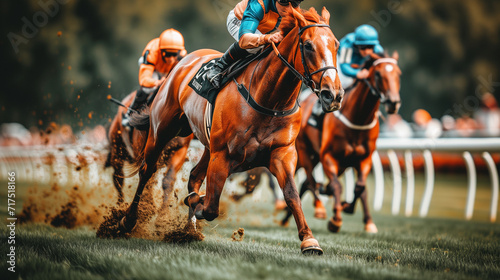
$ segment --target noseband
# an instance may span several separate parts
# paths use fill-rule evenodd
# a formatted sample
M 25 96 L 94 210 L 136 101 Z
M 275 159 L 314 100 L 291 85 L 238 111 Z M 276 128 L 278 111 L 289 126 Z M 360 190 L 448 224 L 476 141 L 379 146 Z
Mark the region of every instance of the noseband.
M 303 27 L 299 29 L 299 46 L 301 53 L 302 64 L 304 68 L 304 74 L 302 74 L 297 70 L 282 56 L 273 42 L 272 45 L 274 50 L 276 54 L 285 65 L 290 69 L 292 73 L 309 87 L 315 94 L 319 96 L 322 80 L 327 70 L 332 69 L 337 70 L 336 66 L 328 66 L 324 67 L 312 72 L 310 72 L 308 67 L 305 58 L 304 50 L 302 38 L 300 37 L 305 30 L 312 27 L 325 27 L 330 28 L 330 26 L 326 24 L 314 24 L 308 25 Z M 312 75 L 322 72 L 319 84 L 317 85 L 312 79 Z
M 386 94 L 381 92 L 378 85 L 380 84 L 378 82 L 380 78 L 381 80 L 380 73 L 376 71 L 375 76 L 375 87 L 366 79 L 362 79 L 363 82 L 369 87 L 370 91 L 373 95 L 381 100 L 380 102 L 383 104 L 387 103 L 391 103 L 391 101 L 386 96 Z M 396 59 L 392 58 L 382 58 L 375 60 L 372 65 L 372 67 L 374 67 L 382 63 L 390 63 L 396 65 L 398 64 Z M 395 102 L 392 102 L 396 104 L 401 103 L 401 101 L 399 100 Z

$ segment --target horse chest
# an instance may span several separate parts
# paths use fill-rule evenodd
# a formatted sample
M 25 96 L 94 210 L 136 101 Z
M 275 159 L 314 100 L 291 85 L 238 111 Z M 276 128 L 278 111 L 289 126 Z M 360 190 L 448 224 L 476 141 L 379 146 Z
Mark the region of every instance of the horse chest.
M 348 157 L 362 157 L 366 155 L 367 151 L 366 147 L 362 144 L 354 143 L 347 143 L 344 148 L 343 152 L 343 156 L 347 158 Z

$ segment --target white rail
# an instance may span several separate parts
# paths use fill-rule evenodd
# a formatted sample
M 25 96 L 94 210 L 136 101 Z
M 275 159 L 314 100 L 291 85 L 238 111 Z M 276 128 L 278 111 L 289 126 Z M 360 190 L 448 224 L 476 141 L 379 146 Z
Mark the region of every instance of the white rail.
M 495 223 L 498 206 L 499 188 L 499 181 L 498 170 L 490 153 L 500 153 L 500 138 L 453 138 L 431 139 L 396 139 L 380 138 L 377 142 L 377 153 L 373 153 L 373 170 L 375 178 L 374 210 L 380 210 L 382 206 L 384 184 L 383 179 L 384 175 L 379 153 L 386 152 L 388 156 L 393 174 L 394 193 L 392 211 L 394 215 L 399 214 L 399 206 L 401 199 L 401 172 L 396 154 L 396 152 L 404 152 L 407 180 L 407 190 L 405 215 L 410 216 L 413 210 L 414 192 L 415 181 L 412 160 L 412 153 L 415 152 L 423 153 L 425 174 L 426 178 L 425 189 L 421 203 L 419 215 L 423 217 L 427 216 L 433 191 L 435 172 L 433 164 L 432 151 L 441 152 L 450 152 L 461 153 L 465 161 L 468 175 L 468 192 L 465 213 L 466 220 L 472 219 L 475 199 L 477 181 L 476 170 L 473 159 L 472 153 L 481 153 L 483 159 L 484 159 L 490 173 L 492 191 L 490 213 L 490 221 Z

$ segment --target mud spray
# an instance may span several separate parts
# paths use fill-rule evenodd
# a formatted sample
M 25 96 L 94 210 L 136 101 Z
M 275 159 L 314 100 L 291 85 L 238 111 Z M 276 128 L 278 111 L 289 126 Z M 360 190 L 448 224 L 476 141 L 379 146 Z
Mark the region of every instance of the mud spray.
M 159 169 L 151 179 L 144 191 L 139 205 L 138 220 L 136 225 L 130 233 L 123 234 L 118 231 L 118 223 L 124 215 L 134 195 L 138 181 L 137 176 L 125 179 L 123 189 L 125 202 L 119 205 L 117 201 L 118 197 L 112 182 L 112 168 L 104 169 L 103 164 L 99 164 L 98 168 L 78 164 L 72 165 L 68 164 L 67 170 L 70 175 L 59 174 L 57 175 L 71 177 L 72 181 L 65 178 L 52 182 L 50 187 L 35 186 L 29 189 L 27 199 L 24 204 L 20 220 L 25 223 L 30 222 L 49 224 L 56 227 L 74 228 L 81 226 L 89 226 L 97 230 L 97 236 L 103 238 L 133 237 L 179 243 L 199 240 L 203 240 L 202 223 L 198 222 L 194 225 L 192 221 L 188 219 L 188 209 L 182 202 L 187 193 L 186 187 L 190 170 L 198 161 L 201 155 L 201 150 L 194 148 L 190 148 L 187 155 L 188 159 L 179 172 L 173 186 L 168 188 L 165 196 L 161 185 L 162 179 L 167 170 L 166 166 Z M 73 185 L 62 185 L 61 182 L 69 182 Z

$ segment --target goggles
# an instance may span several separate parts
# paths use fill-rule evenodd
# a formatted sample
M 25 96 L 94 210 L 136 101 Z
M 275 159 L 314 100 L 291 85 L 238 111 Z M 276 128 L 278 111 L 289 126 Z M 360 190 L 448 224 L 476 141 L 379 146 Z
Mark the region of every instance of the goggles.
M 293 8 L 297 8 L 300 4 L 301 1 L 299 0 L 277 0 L 277 3 L 282 6 L 288 6 L 289 2 L 291 4 Z

